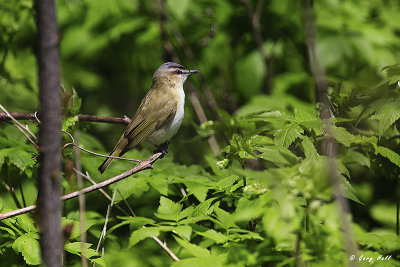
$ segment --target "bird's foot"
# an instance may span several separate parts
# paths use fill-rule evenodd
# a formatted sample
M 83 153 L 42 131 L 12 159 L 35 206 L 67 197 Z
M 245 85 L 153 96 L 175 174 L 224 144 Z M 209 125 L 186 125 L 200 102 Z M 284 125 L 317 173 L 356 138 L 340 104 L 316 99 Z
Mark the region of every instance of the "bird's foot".
M 153 153 L 157 153 L 160 152 L 163 154 L 159 157 L 162 158 L 168 153 L 168 149 L 169 141 L 167 141 L 165 142 L 159 146 L 157 148 Z

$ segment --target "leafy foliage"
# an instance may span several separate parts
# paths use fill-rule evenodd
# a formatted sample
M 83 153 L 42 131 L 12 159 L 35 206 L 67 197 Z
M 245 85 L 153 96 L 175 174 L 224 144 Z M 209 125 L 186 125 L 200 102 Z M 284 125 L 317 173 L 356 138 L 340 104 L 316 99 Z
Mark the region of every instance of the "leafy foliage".
M 62 224 L 65 235 L 65 266 L 79 265 L 82 256 L 102 266 L 226 266 L 345 265 L 349 263 L 341 222 L 345 214 L 340 214 L 329 176 L 339 178 L 341 192 L 350 202 L 352 229 L 361 256 L 370 257 L 383 266 L 400 266 L 400 242 L 396 233 L 396 205 L 399 201 L 400 148 L 399 143 L 400 96 L 399 92 L 400 66 L 394 60 L 399 58 L 399 4 L 395 1 L 316 1 L 314 7 L 317 20 L 317 53 L 331 85 L 328 97 L 333 117 L 329 122 L 321 121 L 306 53 L 300 1 L 267 1 L 261 8 L 260 33 L 265 40 L 261 47 L 269 57 L 265 60 L 259 50 L 245 6 L 241 1 L 166 1 L 166 7 L 161 6 L 162 1 L 74 1 L 58 0 L 57 5 L 60 33 L 63 76 L 63 130 L 72 132 L 80 146 L 98 152 L 110 151 L 125 126 L 78 122 L 76 114 L 131 115 L 150 84 L 152 72 L 164 61 L 172 59 L 163 49 L 171 45 L 184 66 L 201 69 L 202 78 L 189 79 L 199 93 L 208 121 L 198 126 L 194 109 L 187 103 L 182 128 L 172 141 L 169 154 L 154 164 L 154 169 L 145 171 L 104 189 L 109 193 L 118 188 L 110 214 L 106 217 L 109 201 L 97 191 L 86 195 L 85 223 L 80 221 L 78 200 L 64 202 Z M 9 111 L 32 112 L 38 109 L 36 64 L 34 54 L 34 22 L 32 2 L 7 0 L 0 3 L 0 101 Z M 0 122 L 0 213 L 35 203 L 37 177 L 36 150 L 14 126 Z M 40 265 L 39 232 L 35 214 L 28 214 L 0 221 L 0 261 L 7 265 Z M 77 160 L 94 181 L 100 182 L 132 167 L 132 163 L 116 161 L 102 177 L 97 171 L 101 159 L 82 152 L 63 159 L 62 183 L 64 194 L 77 190 L 75 168 Z M 127 158 L 146 159 L 151 153 L 151 148 L 143 147 L 126 153 Z M 333 160 L 325 156 L 324 145 L 325 140 L 335 140 L 337 157 Z M 215 136 L 223 154 L 215 157 L 208 146 L 207 138 Z M 155 241 L 158 237 L 180 260 L 176 262 Z M 207 87 L 216 98 L 218 109 L 206 106 L 210 99 Z M 108 230 L 99 247 L 104 247 L 104 256 L 96 250 L 103 229 Z M 80 236 L 81 226 L 88 236 L 83 250 Z M 391 255 L 390 260 L 378 262 L 379 255 Z M 28 123 L 31 131 L 38 132 L 33 123 Z M 249 0 L 254 11 L 258 7 Z

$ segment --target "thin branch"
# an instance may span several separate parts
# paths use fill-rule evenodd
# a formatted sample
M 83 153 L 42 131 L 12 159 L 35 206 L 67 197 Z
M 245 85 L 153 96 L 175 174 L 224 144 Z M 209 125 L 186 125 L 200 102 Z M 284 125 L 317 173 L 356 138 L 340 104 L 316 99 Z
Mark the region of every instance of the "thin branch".
M 267 72 L 263 84 L 263 88 L 265 93 L 269 93 L 272 87 L 271 56 L 266 53 L 264 46 L 264 42 L 261 31 L 260 26 L 260 22 L 262 11 L 264 4 L 264 0 L 258 0 L 255 11 L 252 8 L 249 0 L 242 0 L 246 8 L 250 22 L 252 27 L 254 38 L 256 42 L 257 46 L 262 58 Z
M 81 172 L 75 168 L 74 167 L 74 171 L 83 177 L 87 180 L 93 185 L 97 184 L 90 176 L 88 172 L 85 174 Z M 113 204 L 117 207 L 117 209 L 121 211 L 124 215 L 129 216 L 129 212 L 128 214 L 118 203 Z M 99 189 L 99 190 L 107 199 L 111 201 L 111 197 L 102 189 Z
M 102 232 L 101 233 L 96 250 L 97 253 L 99 249 L 101 244 L 102 239 L 105 239 L 106 234 L 107 230 L 107 226 L 110 213 L 113 206 L 117 189 L 118 188 L 115 188 L 113 194 L 111 202 L 108 206 L 106 214 L 105 221 Z M 104 246 L 103 247 L 104 249 Z
M 166 4 L 166 0 L 160 0 L 159 13 L 159 22 L 161 37 L 165 51 L 167 54 L 167 58 L 180 62 L 181 61 L 176 51 L 168 37 L 166 26 L 169 22 Z M 189 93 L 189 98 L 193 107 L 197 117 L 200 123 L 203 123 L 207 121 L 207 118 L 199 99 L 199 95 L 198 91 L 194 85 L 187 81 L 187 86 Z M 179 41 L 184 48 L 187 57 L 194 63 L 194 57 L 192 52 L 190 48 L 186 43 L 183 37 L 177 29 L 174 31 L 180 36 Z M 214 135 L 209 137 L 208 142 L 215 156 L 220 155 L 220 149 L 217 141 Z M 216 102 L 209 87 L 207 85 L 205 92 L 207 92 L 210 106 L 215 112 L 217 118 L 221 121 L 221 119 L 216 111 Z M 201 75 L 201 71 L 199 74 Z
M 38 151 L 39 151 L 39 148 L 36 142 L 37 142 L 37 138 L 36 137 L 29 129 L 27 125 L 24 126 L 16 120 L 16 119 L 13 115 L 13 113 L 9 113 L 0 103 L 0 110 L 1 108 L 4 112 L 5 113 L 0 113 L 0 118 L 2 117 L 7 121 L 11 121 L 14 123 L 10 123 L 19 130 L 29 141 L 29 142 L 33 144 Z M 31 139 L 33 138 L 34 140 Z
M 168 248 L 166 244 L 165 244 L 155 236 L 152 236 L 152 240 L 153 239 L 170 255 L 175 261 L 179 261 L 180 259 Z M 117 187 L 116 188 L 116 189 L 119 194 L 130 211 L 132 216 L 135 217 L 136 215 L 132 209 L 129 204 L 123 196 Z M 96 184 L 90 177 L 88 173 L 86 173 L 86 175 L 82 173 L 79 174 L 81 175 L 87 179 L 93 184 Z M 111 201 L 112 201 L 112 199 L 103 189 L 99 189 L 99 190 L 105 197 Z M 129 216 L 129 214 L 125 211 L 117 204 L 113 204 L 127 216 Z M 78 170 L 74 169 L 75 171 L 79 172 Z
M 121 118 L 119 117 L 111 117 L 99 116 L 87 115 L 79 114 L 75 116 L 77 117 L 79 121 L 84 122 L 99 122 L 103 123 L 122 124 L 129 124 L 130 120 L 131 119 L 125 116 Z M 38 120 L 36 114 L 37 113 L 28 113 L 12 112 L 10 113 L 0 112 L 0 121 L 4 121 L 11 120 L 10 115 L 16 120 L 25 120 L 36 121 Z M 40 113 L 39 116 L 40 118 Z
M 82 267 L 87 267 L 88 265 L 86 251 L 86 227 L 85 200 L 85 196 L 82 194 L 80 194 L 78 200 L 79 198 L 79 207 L 80 225 L 79 223 L 80 229 L 81 254 L 82 255 L 81 260 Z M 78 149 L 79 150 L 75 150 L 75 166 L 81 173 L 82 169 L 80 153 L 80 150 Z M 80 190 L 83 189 L 83 182 L 82 175 L 79 174 L 79 172 L 76 172 L 77 180 L 77 185 Z M 75 131 L 75 138 L 78 142 L 79 144 L 79 132 Z
M 9 113 L 0 103 L 0 110 L 1 108 L 4 112 L 5 113 L 0 113 L 0 119 L 3 116 L 5 118 L 4 120 L 8 119 L 11 120 L 17 125 L 29 133 L 35 140 L 36 141 L 37 139 L 35 135 L 30 131 L 27 125 L 23 125 L 16 120 L 12 114 L 13 113 Z
M 3 181 L 2 183 L 5 188 L 10 194 L 14 202 L 18 208 L 21 208 L 22 207 L 21 204 L 20 204 L 18 199 L 15 194 L 15 190 L 14 187 L 10 186 Z
M 71 138 L 72 142 L 73 143 L 68 143 L 64 145 L 62 149 L 62 153 L 64 157 L 68 157 L 72 155 L 73 154 L 75 150 L 74 149 L 75 147 L 90 154 L 97 156 L 109 158 L 118 159 L 129 161 L 138 162 L 142 162 L 139 160 L 126 158 L 120 157 L 111 156 L 97 153 L 90 151 L 79 146 L 75 144 L 75 141 L 72 135 L 68 132 L 62 130 L 60 131 L 66 134 Z M 65 155 L 64 152 L 64 150 L 69 146 L 73 146 L 73 148 L 71 152 Z
M 79 196 L 79 194 L 86 194 L 95 191 L 124 179 L 136 173 L 140 172 L 144 170 L 153 168 L 152 164 L 161 157 L 162 153 L 158 152 L 153 155 L 144 161 L 143 161 L 138 164 L 133 168 L 127 171 L 109 179 L 97 184 L 93 185 L 81 190 L 79 190 L 61 197 L 61 201 L 65 201 Z M 4 219 L 16 216 L 27 213 L 36 209 L 36 204 L 28 207 L 8 212 L 0 214 L 0 221 Z
M 323 129 L 327 136 L 323 141 L 324 153 L 328 158 L 328 163 L 327 161 L 329 178 L 338 204 L 338 211 L 343 231 L 343 238 L 345 242 L 346 250 L 349 258 L 357 254 L 357 249 L 348 214 L 350 210 L 347 199 L 343 195 L 341 189 L 341 182 L 337 173 L 337 168 L 335 159 L 337 156 L 337 144 L 331 136 L 333 123 L 332 120 L 333 115 L 329 107 L 329 103 L 327 98 L 328 86 L 323 68 L 322 68 L 316 53 L 316 25 L 313 4 L 313 0 L 302 0 L 303 18 L 303 22 L 308 53 L 312 73 L 317 91 L 317 101 L 322 104 L 320 112 L 320 116 L 323 123 Z M 355 261 L 351 261 L 349 265 L 353 266 L 358 263 Z

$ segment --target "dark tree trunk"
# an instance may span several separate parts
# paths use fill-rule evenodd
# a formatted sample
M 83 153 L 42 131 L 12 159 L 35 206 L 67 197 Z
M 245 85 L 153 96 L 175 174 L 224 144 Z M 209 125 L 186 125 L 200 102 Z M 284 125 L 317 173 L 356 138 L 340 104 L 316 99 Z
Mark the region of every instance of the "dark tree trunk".
M 60 200 L 61 134 L 61 106 L 60 83 L 60 66 L 58 32 L 57 25 L 55 4 L 54 0 L 36 0 L 35 4 L 37 33 L 37 54 L 39 78 L 40 118 L 41 122 L 39 142 L 40 152 L 40 160 L 38 190 L 38 201 L 37 199 L 39 222 L 41 252 L 44 265 L 53 267 L 62 266 L 62 248 L 60 219 L 61 215 Z

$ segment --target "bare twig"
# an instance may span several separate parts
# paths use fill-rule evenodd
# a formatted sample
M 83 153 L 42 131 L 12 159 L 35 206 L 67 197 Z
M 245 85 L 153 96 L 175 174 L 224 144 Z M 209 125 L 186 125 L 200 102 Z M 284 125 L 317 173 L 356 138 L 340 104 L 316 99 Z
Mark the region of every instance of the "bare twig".
M 207 121 L 207 118 L 202 107 L 196 92 L 197 91 L 193 90 L 193 86 L 189 86 L 189 98 L 191 102 L 197 116 L 201 124 Z M 208 138 L 208 142 L 212 150 L 214 155 L 217 156 L 220 154 L 220 149 L 218 144 L 214 135 L 212 135 Z
M 161 241 L 158 237 L 154 236 L 152 236 L 152 239 L 156 241 L 175 261 L 179 261 L 180 259 L 170 250 L 166 244 Z M 118 188 L 116 188 L 116 189 L 119 194 L 130 211 L 131 213 L 131 215 L 135 217 L 136 215 L 132 209 L 129 204 L 126 200 L 122 195 Z M 84 177 L 87 178 L 92 184 L 96 184 L 90 177 L 88 173 L 87 172 L 85 176 L 83 173 L 79 173 Z M 112 201 L 112 199 L 103 189 L 99 189 L 99 190 L 105 197 L 111 201 Z M 115 206 L 121 210 L 125 215 L 129 216 L 129 214 L 122 209 L 118 204 L 115 204 Z M 77 171 L 76 168 L 75 171 Z M 144 226 L 143 226 L 144 228 L 146 227 Z
M 75 144 L 75 141 L 72 135 L 69 133 L 65 131 L 62 130 L 60 131 L 66 134 L 71 138 L 72 142 L 73 143 L 68 143 L 63 146 L 62 151 L 64 157 L 68 157 L 72 155 L 72 152 L 73 154 L 75 150 L 74 149 L 75 147 L 90 154 L 102 157 L 118 159 L 129 161 L 138 162 L 142 162 L 139 160 L 126 158 L 120 157 L 110 156 L 93 152 L 83 148 Z M 64 152 L 64 150 L 69 146 L 73 146 L 73 150 L 69 153 L 65 155 Z
M 6 118 L 4 119 L 9 119 L 11 120 L 17 125 L 29 133 L 30 136 L 34 138 L 33 139 L 37 140 L 36 136 L 30 131 L 27 125 L 23 125 L 16 120 L 12 114 L 13 113 L 9 113 L 0 103 L 0 110 L 1 108 L 4 112 L 4 113 L 0 113 L 0 119 L 2 117 Z M 2 114 L 4 115 L 2 116 L 1 116 Z
M 97 184 L 93 185 L 81 190 L 79 190 L 61 197 L 61 201 L 65 201 L 76 197 L 80 194 L 86 194 L 104 187 L 117 182 L 126 178 L 134 174 L 144 170 L 153 168 L 152 164 L 161 157 L 162 153 L 158 152 L 153 155 L 144 161 L 142 161 L 133 168 L 127 171 L 109 179 Z M 0 220 L 20 215 L 35 210 L 37 205 L 33 205 L 28 207 L 8 212 L 0 214 Z
M 168 37 L 166 26 L 169 23 L 167 9 L 165 0 L 160 0 L 159 15 L 159 24 L 160 28 L 161 38 L 163 42 L 163 46 L 168 58 L 179 62 L 181 61 L 176 51 Z M 199 99 L 199 95 L 198 91 L 194 85 L 187 81 L 187 85 L 189 93 L 189 98 L 191 102 L 197 117 L 200 123 L 203 123 L 207 121 L 207 118 Z M 175 29 L 176 35 L 179 36 L 179 41 L 184 48 L 187 57 L 194 63 L 194 57 L 192 52 L 190 48 L 186 43 L 183 37 L 180 33 L 178 29 Z M 209 87 L 207 86 L 206 90 L 208 97 L 210 106 L 215 113 L 218 119 L 222 120 L 221 119 L 216 111 L 216 107 L 217 107 L 215 99 Z M 220 151 L 219 146 L 214 135 L 209 137 L 208 142 L 213 152 L 213 154 L 217 156 L 220 155 Z M 201 75 L 201 71 L 199 74 Z
M 85 197 L 82 193 L 79 196 L 79 202 L 80 230 L 81 254 L 82 255 L 81 259 L 82 267 L 87 267 L 88 265 L 86 253 L 86 244 L 85 246 L 86 240 L 86 229 L 85 201 Z M 78 149 L 79 150 L 75 150 L 75 165 L 79 172 L 76 172 L 78 189 L 80 190 L 83 189 L 83 184 L 82 175 L 79 174 L 82 170 L 81 160 L 80 155 L 80 150 Z M 75 135 L 75 139 L 79 141 L 79 134 L 76 130 Z
M 106 214 L 105 221 L 102 232 L 101 233 L 96 250 L 96 252 L 98 252 L 102 239 L 105 239 L 106 234 L 107 230 L 108 219 L 112 208 L 114 203 L 116 193 L 117 189 L 116 191 L 117 188 L 115 188 L 113 194 L 111 202 L 108 206 Z M 104 249 L 104 246 L 103 247 Z
M 22 207 L 17 198 L 15 194 L 15 190 L 14 187 L 10 186 L 3 181 L 2 183 L 5 188 L 10 194 L 14 202 L 18 208 L 21 208 Z
M 121 118 L 115 117 L 96 116 L 79 114 L 80 115 L 76 115 L 79 121 L 84 122 L 99 122 L 103 123 L 122 124 L 129 124 L 130 120 L 131 119 L 125 116 Z M 8 113 L 16 120 L 25 120 L 36 121 L 40 122 L 37 117 L 37 113 L 24 113 L 10 112 L 12 113 Z M 0 121 L 4 121 L 11 120 L 11 119 L 7 113 L 0 112 Z
M 16 118 L 12 115 L 14 113 L 9 113 L 0 103 L 0 109 L 4 111 L 4 113 L 0 113 L 0 121 L 2 117 L 7 121 L 10 120 L 14 123 L 12 125 L 18 129 L 28 140 L 28 141 L 34 145 L 37 150 L 39 150 L 37 143 L 37 139 L 35 135 L 30 131 L 28 126 L 27 125 L 23 126 L 22 124 L 18 122 Z M 31 139 L 33 138 L 34 140 Z
M 263 84 L 263 88 L 265 93 L 269 93 L 272 87 L 271 56 L 266 53 L 264 46 L 264 42 L 261 31 L 260 26 L 260 22 L 262 10 L 264 4 L 264 0 L 258 0 L 255 11 L 253 9 L 251 5 L 249 0 L 242 0 L 246 8 L 250 22 L 252 27 L 254 38 L 256 42 L 259 51 L 264 63 L 267 72 Z

